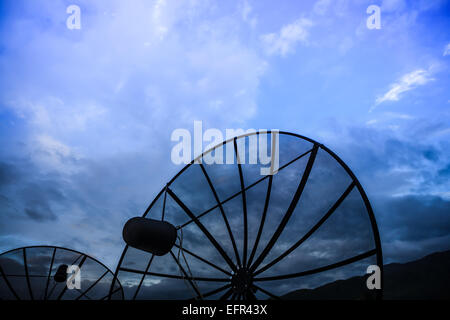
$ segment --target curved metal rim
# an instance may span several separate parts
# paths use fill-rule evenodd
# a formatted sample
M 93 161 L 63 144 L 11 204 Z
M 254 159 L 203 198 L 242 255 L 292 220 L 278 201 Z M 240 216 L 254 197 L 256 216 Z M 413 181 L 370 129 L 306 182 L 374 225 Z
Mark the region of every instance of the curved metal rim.
M 112 274 L 113 278 L 112 283 L 114 284 L 116 279 L 115 274 L 114 272 L 103 263 L 97 259 L 89 255 L 79 251 L 72 249 L 58 246 L 44 245 L 34 245 L 32 246 L 26 246 L 13 249 L 0 253 L 0 258 L 5 255 L 12 252 L 26 249 L 41 248 L 56 249 L 68 251 L 76 253 L 84 256 L 94 261 L 104 267 L 107 271 L 107 272 Z M 117 280 L 118 284 L 122 293 L 122 296 L 123 300 L 125 296 L 124 293 L 123 288 L 118 278 Z M 110 290 L 108 297 L 112 294 Z
M 293 136 L 309 142 L 325 151 L 341 165 L 353 181 L 361 196 L 365 205 L 370 221 L 375 244 L 375 251 L 377 264 L 380 269 L 381 283 L 381 289 L 376 291 L 376 296 L 377 300 L 381 300 L 383 296 L 384 280 L 382 250 L 381 241 L 378 228 L 373 210 L 369 200 L 362 186 L 356 176 L 344 161 L 336 154 L 324 145 L 310 138 L 295 133 L 284 131 L 276 131 L 276 133 L 286 135 Z M 182 173 L 199 159 L 213 150 L 235 140 L 253 135 L 262 134 L 271 134 L 273 130 L 266 130 L 262 131 L 257 131 L 248 133 L 231 138 L 222 142 L 202 153 L 187 164 L 163 187 L 150 204 L 142 216 L 145 217 L 162 194 Z M 126 244 L 122 253 L 115 271 L 115 276 L 111 286 L 109 299 L 111 297 L 114 281 L 117 277 L 125 255 L 129 246 Z

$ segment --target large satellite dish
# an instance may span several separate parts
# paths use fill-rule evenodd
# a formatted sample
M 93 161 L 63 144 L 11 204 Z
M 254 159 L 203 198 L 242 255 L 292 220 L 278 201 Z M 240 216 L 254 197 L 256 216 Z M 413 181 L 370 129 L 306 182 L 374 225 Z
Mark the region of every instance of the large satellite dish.
M 251 133 L 228 140 L 207 151 L 187 165 L 163 188 L 140 218 L 132 218 L 124 227 L 124 238 L 127 242 L 115 273 L 124 287 L 125 299 L 219 299 L 223 300 L 266 299 L 280 299 L 299 289 L 313 288 L 337 280 L 365 274 L 369 265 L 378 265 L 381 271 L 383 266 L 381 245 L 376 222 L 370 203 L 360 183 L 345 163 L 326 147 L 308 138 L 293 133 L 269 131 L 264 133 Z M 278 149 L 279 167 L 273 174 L 261 175 L 262 164 L 248 164 L 255 139 L 266 139 L 272 160 Z M 365 280 L 363 280 L 360 298 L 381 298 L 381 290 L 365 291 Z M 234 164 L 207 164 L 217 154 L 234 159 Z M 343 298 L 336 292 L 335 299 Z
M 110 296 L 109 292 L 114 275 L 106 266 L 99 261 L 83 253 L 66 248 L 50 246 L 31 246 L 11 250 L 0 254 L 0 299 L 5 300 L 104 300 L 108 298 L 123 300 L 123 290 L 119 281 L 115 280 Z M 80 284 L 79 288 L 74 287 L 69 289 L 67 281 L 70 276 L 67 272 L 71 265 L 79 268 Z

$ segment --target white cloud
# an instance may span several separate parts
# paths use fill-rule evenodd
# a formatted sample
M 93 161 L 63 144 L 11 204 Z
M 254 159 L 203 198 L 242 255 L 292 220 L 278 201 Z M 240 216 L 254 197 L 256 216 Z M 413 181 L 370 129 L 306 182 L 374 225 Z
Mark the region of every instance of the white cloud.
M 302 43 L 306 43 L 309 35 L 308 29 L 313 25 L 312 21 L 306 18 L 301 18 L 290 24 L 283 26 L 278 33 L 272 33 L 266 34 L 261 36 L 261 40 L 267 53 L 270 55 L 278 54 L 282 56 L 286 56 L 288 54 L 293 52 L 295 46 L 298 42 Z
M 249 1 L 243 1 L 240 6 L 241 16 L 243 21 L 247 23 L 253 28 L 255 28 L 257 23 L 257 18 L 252 14 L 253 10 L 253 9 L 249 3 L 247 2 Z
M 331 0 L 319 0 L 314 4 L 313 11 L 314 13 L 320 15 L 324 15 L 327 11 L 331 3 Z
M 72 174 L 79 171 L 76 162 L 82 159 L 82 155 L 73 150 L 65 144 L 48 135 L 39 135 L 31 142 L 33 142 L 30 147 L 30 151 L 31 159 L 38 165 L 41 170 L 56 171 L 62 174 Z
M 2 159 L 18 153 L 27 158 L 36 167 L 30 180 L 39 180 L 41 174 L 54 177 L 70 190 L 67 197 L 75 208 L 53 208 L 56 216 L 64 215 L 72 217 L 52 222 L 51 229 L 65 231 L 52 233 L 53 243 L 65 244 L 68 234 L 78 241 L 75 247 L 89 249 L 98 254 L 109 250 L 112 257 L 120 255 L 121 246 L 120 230 L 127 217 L 140 214 L 161 186 L 180 169 L 170 162 L 170 134 L 173 129 L 182 127 L 192 130 L 192 120 L 204 120 L 205 126 L 219 128 L 240 126 L 257 112 L 257 98 L 260 79 L 267 65 L 256 47 L 251 49 L 236 30 L 244 24 L 241 16 L 234 15 L 222 16 L 220 11 L 214 13 L 209 1 L 162 1 L 134 0 L 132 6 L 120 0 L 103 2 L 99 1 L 79 0 L 82 11 L 82 31 L 68 32 L 60 22 L 65 16 L 64 1 L 55 1 L 42 12 L 41 4 L 27 2 L 27 10 L 34 13 L 30 19 L 19 16 L 8 25 L 9 33 L 1 40 L 11 49 L 0 56 L 3 80 L 0 103 L 20 119 L 20 134 L 11 133 L 8 137 L 14 148 L 2 149 Z M 33 243 L 48 239 L 48 232 L 37 228 L 32 235 Z M 99 228 L 99 233 L 83 227 L 90 215 L 96 215 L 96 222 L 89 225 Z M 113 245 L 105 247 L 102 238 L 111 238 Z M 25 226 L 18 223 L 17 228 Z
M 402 94 L 413 89 L 417 87 L 425 84 L 432 80 L 430 71 L 422 69 L 418 69 L 401 77 L 399 81 L 391 85 L 391 89 L 382 96 L 381 96 L 376 99 L 375 106 L 376 106 L 386 101 L 398 101 L 401 97 Z M 375 108 L 373 106 L 372 110 Z
M 383 13 L 384 12 L 389 12 L 402 11 L 406 6 L 406 4 L 404 0 L 383 0 L 381 7 Z
M 163 39 L 167 33 L 169 29 L 168 28 L 164 21 L 163 17 L 162 16 L 165 10 L 164 10 L 168 3 L 164 0 L 157 0 L 153 8 L 153 20 L 155 25 L 155 29 L 161 40 L 162 39 Z
M 385 112 L 381 114 L 375 119 L 371 119 L 366 122 L 366 126 L 381 128 L 397 129 L 400 128 L 400 125 L 403 121 L 412 120 L 414 119 L 414 117 L 408 114 L 397 113 L 391 112 Z
M 30 30 L 26 31 L 19 22 L 10 26 L 11 38 L 4 41 L 14 41 L 20 48 L 20 54 L 7 58 L 12 62 L 3 70 L 5 77 L 25 79 L 11 83 L 7 99 L 13 103 L 4 103 L 25 119 L 30 135 L 44 134 L 53 137 L 71 147 L 78 147 L 83 153 L 95 156 L 146 148 L 148 143 L 157 139 L 169 139 L 171 130 L 181 126 L 190 128 L 193 120 L 209 121 L 210 126 L 219 127 L 240 125 L 256 114 L 259 81 L 267 67 L 258 49 L 249 47 L 238 32 L 234 32 L 236 26 L 243 23 L 241 15 L 213 18 L 209 1 L 193 1 L 181 2 L 136 0 L 131 7 L 122 1 L 109 1 L 106 9 L 96 2 L 87 1 L 84 7 L 92 9 L 89 17 L 90 25 L 83 26 L 82 33 L 64 33 L 57 24 L 52 28 L 42 29 L 39 17 L 30 22 Z M 61 13 L 50 7 L 48 11 L 49 19 L 57 20 Z M 243 17 L 251 19 L 251 9 L 248 5 Z M 211 106 L 211 101 L 222 101 L 221 105 L 216 103 Z M 27 91 L 23 88 L 33 88 L 36 92 Z M 39 41 L 28 41 L 28 36 Z M 246 91 L 241 96 L 235 93 L 241 91 Z M 23 66 L 18 72 L 17 65 Z
M 450 43 L 448 43 L 445 47 L 443 55 L 444 56 L 450 55 Z
M 414 119 L 414 117 L 408 114 L 403 114 L 391 112 L 387 112 L 383 114 L 389 119 L 394 119 L 409 120 Z

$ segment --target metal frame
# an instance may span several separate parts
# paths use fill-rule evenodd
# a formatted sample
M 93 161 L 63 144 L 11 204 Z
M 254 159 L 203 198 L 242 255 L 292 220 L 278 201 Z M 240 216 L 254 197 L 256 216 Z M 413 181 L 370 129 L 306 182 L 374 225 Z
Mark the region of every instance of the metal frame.
M 18 276 L 22 277 L 26 277 L 27 286 L 31 301 L 37 299 L 33 294 L 30 278 L 37 277 L 47 278 L 43 299 L 46 300 L 52 295 L 56 286 L 55 284 L 49 294 L 49 288 L 51 281 L 53 267 L 57 250 L 72 252 L 78 254 L 77 258 L 71 264 L 75 264 L 81 258 L 79 265 L 80 270 L 85 260 L 90 259 L 101 265 L 106 271 L 91 285 L 84 291 L 81 291 L 79 296 L 74 300 L 78 300 L 87 294 L 93 287 L 97 284 L 109 273 L 115 275 L 108 267 L 98 260 L 88 255 L 72 249 L 56 246 L 43 245 L 39 246 L 34 246 L 22 247 L 9 250 L 0 254 L 0 259 L 3 256 L 16 251 L 22 251 L 25 275 L 14 275 L 6 274 L 0 264 L 0 272 L 7 285 L 11 292 L 17 300 L 28 300 L 26 299 L 21 299 L 8 280 L 8 277 L 14 277 Z M 30 275 L 28 271 L 28 267 L 26 251 L 28 249 L 36 249 L 34 248 L 45 249 L 52 249 L 52 255 L 48 274 L 44 275 Z M 67 289 L 66 285 L 57 296 L 57 300 L 61 300 Z M 119 280 L 118 282 L 119 288 L 122 292 L 122 297 L 124 297 L 123 289 Z
M 281 222 L 268 243 L 259 256 L 255 256 L 263 229 L 270 200 L 273 176 L 271 175 L 265 176 L 245 188 L 236 140 L 259 133 L 257 131 L 229 139 L 206 151 L 193 160 L 177 173 L 157 195 L 143 214 L 144 218 L 164 192 L 164 205 L 167 194 L 174 200 L 190 219 L 176 229 L 181 229 L 193 222 L 205 235 L 220 254 L 233 273 L 232 277 L 244 267 L 251 288 L 243 292 L 235 292 L 230 284 L 202 294 L 198 290 L 193 281 L 200 281 L 231 282 L 230 273 L 207 259 L 185 249 L 182 249 L 191 256 L 204 262 L 216 269 L 224 273 L 225 278 L 188 277 L 186 273 L 182 276 L 150 272 L 149 268 L 154 255 L 152 255 L 146 270 L 142 271 L 121 267 L 123 260 L 128 249 L 128 244 L 124 249 L 120 258 L 110 290 L 110 298 L 113 291 L 114 283 L 118 276 L 119 271 L 138 273 L 144 275 L 132 299 L 135 299 L 146 275 L 188 280 L 196 294 L 196 299 L 213 295 L 225 291 L 219 299 L 224 300 L 228 299 L 235 300 L 247 299 L 252 300 L 256 299 L 253 291 L 258 290 L 273 300 L 280 298 L 262 287 L 256 285 L 255 282 L 273 281 L 300 277 L 322 272 L 347 265 L 374 255 L 381 272 L 381 281 L 383 289 L 383 263 L 381 243 L 376 221 L 372 208 L 366 194 L 357 178 L 347 165 L 333 152 L 325 146 L 309 138 L 289 132 L 277 131 L 276 134 L 293 136 L 312 143 L 312 148 L 280 167 L 278 171 L 282 170 L 303 157 L 309 154 L 309 158 L 298 187 Z M 295 273 L 266 277 L 256 277 L 279 262 L 297 248 L 313 234 L 335 211 L 355 187 L 357 189 L 364 203 L 365 208 L 370 221 L 375 248 L 355 256 L 332 264 L 313 269 Z M 321 149 L 335 159 L 346 172 L 352 181 L 348 187 L 318 222 L 292 246 L 276 258 L 261 268 L 258 268 L 275 244 L 286 226 L 299 200 L 307 182 L 317 153 Z M 228 143 L 233 143 L 239 174 L 241 190 L 221 202 L 205 168 L 198 160 L 215 149 L 223 146 Z M 170 188 L 171 184 L 188 168 L 197 161 L 218 204 L 196 216 L 178 197 Z M 246 200 L 246 191 L 261 182 L 269 178 L 263 211 L 257 235 L 247 262 L 248 239 Z M 227 229 L 236 257 L 236 264 L 234 264 L 223 248 L 200 222 L 200 218 L 217 208 L 219 208 Z M 235 240 L 224 211 L 222 205 L 240 195 L 242 196 L 243 206 L 244 240 L 242 263 L 236 246 Z M 382 299 L 382 289 L 376 291 L 376 299 Z M 266 134 L 273 134 L 267 130 Z M 178 265 L 184 270 L 175 258 Z

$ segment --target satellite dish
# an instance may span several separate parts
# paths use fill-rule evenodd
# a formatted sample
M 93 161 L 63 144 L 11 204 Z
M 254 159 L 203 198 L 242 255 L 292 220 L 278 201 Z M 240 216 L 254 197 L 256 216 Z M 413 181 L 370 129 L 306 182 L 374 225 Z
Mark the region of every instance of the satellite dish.
M 292 133 L 271 131 L 243 135 L 226 141 L 205 152 L 183 168 L 159 193 L 139 220 L 131 219 L 124 228 L 125 247 L 115 273 L 117 279 L 126 286 L 125 299 L 214 299 L 225 300 L 280 299 L 297 290 L 312 288 L 337 280 L 365 274 L 369 265 L 379 265 L 382 277 L 383 260 L 378 228 L 370 203 L 360 183 L 346 164 L 328 148 L 308 138 Z M 261 146 L 260 141 L 266 143 L 271 160 L 269 164 L 254 163 L 255 146 Z M 381 298 L 382 290 L 367 291 L 365 277 L 358 284 L 357 298 Z M 229 164 L 211 163 L 215 157 L 232 160 Z M 143 241 L 130 241 L 134 235 Z M 167 222 L 164 228 L 159 228 L 158 223 Z M 131 222 L 136 223 L 133 230 L 129 227 Z M 176 241 L 172 232 L 176 229 Z M 335 299 L 341 298 L 337 292 Z
M 68 265 L 64 264 L 61 264 L 58 268 L 53 278 L 54 278 L 55 282 L 62 283 L 67 281 L 67 275 Z
M 52 246 L 31 246 L 11 250 L 0 254 L 0 299 L 5 300 L 104 300 L 108 298 L 123 300 L 123 290 L 119 281 L 115 281 L 110 296 L 109 292 L 114 275 L 111 270 L 97 260 L 83 253 L 70 249 Z M 79 271 L 79 287 L 68 288 L 67 281 L 73 279 L 75 272 L 70 273 L 70 266 L 76 266 Z

